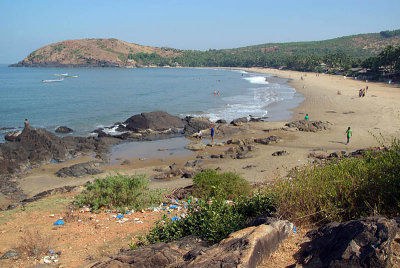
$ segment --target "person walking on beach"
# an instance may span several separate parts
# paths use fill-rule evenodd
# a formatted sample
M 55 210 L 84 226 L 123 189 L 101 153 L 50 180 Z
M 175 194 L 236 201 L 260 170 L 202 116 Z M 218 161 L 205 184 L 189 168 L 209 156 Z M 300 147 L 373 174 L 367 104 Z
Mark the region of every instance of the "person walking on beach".
M 24 125 L 26 129 L 29 125 L 29 121 L 26 119 L 25 118 Z
M 350 138 L 352 135 L 352 131 L 350 127 L 349 126 L 346 132 L 347 137 L 347 141 L 346 145 L 349 143 L 350 139 Z
M 210 130 L 211 135 L 211 139 L 213 143 L 214 141 L 214 127 L 215 126 L 211 125 L 211 130 L 210 128 L 211 132 Z
M 306 113 L 305 120 L 309 120 L 309 115 L 307 114 Z

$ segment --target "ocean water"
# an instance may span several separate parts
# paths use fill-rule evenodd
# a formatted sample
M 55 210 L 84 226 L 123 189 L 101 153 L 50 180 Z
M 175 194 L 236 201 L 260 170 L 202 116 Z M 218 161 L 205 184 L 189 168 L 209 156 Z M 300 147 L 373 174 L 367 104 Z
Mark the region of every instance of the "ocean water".
M 73 135 L 87 135 L 95 129 L 125 120 L 134 114 L 159 110 L 181 117 L 188 115 L 209 117 L 213 122 L 219 119 L 229 120 L 245 116 L 268 116 L 270 121 L 289 119 L 290 115 L 288 109 L 296 107 L 302 98 L 295 90 L 287 85 L 286 80 L 272 79 L 270 75 L 260 74 L 234 70 L 189 68 L 154 68 L 132 69 L 74 68 L 12 68 L 0 64 L 0 142 L 3 142 L 5 133 L 11 130 L 22 129 L 24 119 L 27 118 L 32 126 L 43 128 L 53 131 L 59 126 L 67 126 L 75 130 Z M 59 79 L 54 74 L 78 75 L 78 78 L 65 78 L 63 82 L 49 83 L 42 83 L 42 80 Z M 220 95 L 213 95 L 214 90 L 219 91 Z M 265 81 L 268 76 L 273 82 Z

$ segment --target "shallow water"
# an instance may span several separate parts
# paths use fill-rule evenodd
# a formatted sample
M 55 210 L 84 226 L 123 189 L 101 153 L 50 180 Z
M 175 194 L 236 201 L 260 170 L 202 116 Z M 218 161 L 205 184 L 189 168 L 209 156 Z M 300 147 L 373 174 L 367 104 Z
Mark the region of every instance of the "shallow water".
M 74 129 L 73 135 L 85 136 L 98 127 L 107 126 L 119 121 L 123 121 L 135 114 L 157 110 L 162 110 L 181 117 L 188 115 L 209 117 L 212 121 L 220 119 L 231 120 L 235 118 L 252 115 L 257 116 L 268 116 L 270 121 L 281 120 L 291 118 L 288 109 L 293 108 L 302 100 L 292 87 L 288 87 L 286 80 L 268 81 L 264 79 L 269 75 L 230 70 L 212 69 L 176 68 L 114 69 L 90 68 L 12 68 L 0 64 L 0 129 L 7 127 L 14 129 L 22 129 L 24 118 L 28 118 L 32 126 L 45 128 L 53 132 L 59 125 L 64 125 Z M 42 79 L 57 79 L 54 73 L 67 73 L 71 75 L 78 75 L 78 78 L 65 78 L 63 82 L 51 83 L 42 83 Z M 0 142 L 4 141 L 4 134 L 11 129 L 0 130 Z M 214 90 L 219 91 L 221 96 L 212 94 Z

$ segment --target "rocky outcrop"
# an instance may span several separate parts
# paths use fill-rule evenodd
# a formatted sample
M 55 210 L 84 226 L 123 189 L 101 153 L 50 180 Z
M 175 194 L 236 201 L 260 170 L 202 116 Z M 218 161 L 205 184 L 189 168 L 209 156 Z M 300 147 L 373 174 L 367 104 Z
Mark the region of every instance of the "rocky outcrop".
M 89 266 L 98 268 L 107 267 L 194 267 L 255 267 L 270 256 L 271 253 L 276 250 L 279 245 L 293 231 L 293 224 L 286 221 L 279 221 L 271 222 L 271 225 L 262 225 L 250 227 L 233 233 L 227 238 L 223 240 L 219 243 L 209 247 L 207 243 L 194 236 L 189 236 L 177 241 L 169 243 L 161 243 L 133 250 L 124 251 L 115 256 L 110 257 L 107 261 L 97 262 Z
M 380 215 L 375 217 L 364 218 L 341 223 L 331 223 L 307 234 L 311 241 L 302 245 L 302 252 L 300 261 L 304 267 L 389 267 L 392 253 L 391 245 L 398 231 L 398 227 L 395 220 L 390 220 Z
M 239 118 L 232 120 L 230 124 L 235 125 L 233 126 L 238 126 L 244 123 L 247 123 L 248 121 L 247 117 L 242 117 L 240 118 Z
M 286 151 L 284 150 L 280 151 L 277 151 L 273 153 L 272 152 L 272 156 L 282 156 L 290 154 Z
M 70 128 L 65 126 L 61 126 L 59 127 L 54 131 L 57 133 L 63 133 L 65 134 L 74 132 L 72 131 L 74 130 Z
M 204 150 L 207 146 L 203 143 L 201 141 L 199 142 L 192 142 L 185 146 L 186 149 L 194 151 L 199 151 Z
M 124 122 L 126 125 L 126 129 L 137 132 L 141 130 L 152 129 L 150 130 L 160 131 L 167 130 L 173 128 L 185 128 L 185 123 L 178 117 L 171 115 L 166 112 L 162 111 L 153 111 L 155 112 L 137 114 L 129 118 Z
M 200 118 L 188 116 L 183 120 L 187 123 L 186 124 L 183 132 L 185 136 L 190 136 L 197 132 L 199 131 L 197 130 L 203 130 L 208 129 L 210 128 L 212 124 L 210 120 L 206 118 L 200 117 Z
M 90 161 L 92 162 L 82 163 L 76 164 L 69 167 L 65 167 L 57 171 L 56 174 L 59 177 L 83 177 L 89 175 L 94 175 L 102 173 L 103 171 L 98 168 L 101 166 L 102 162 L 96 161 Z
M 17 131 L 12 131 L 8 132 L 5 136 L 5 140 L 8 141 L 12 141 L 10 142 L 17 141 L 19 136 L 22 132 L 23 131 L 19 130 Z
M 330 123 L 326 121 L 327 122 L 319 121 L 300 120 L 296 121 L 290 122 L 284 125 L 290 128 L 295 128 L 300 131 L 309 132 L 315 132 L 324 130 L 329 129 L 329 127 Z
M 277 136 L 268 136 L 270 137 L 262 138 L 258 138 L 254 139 L 254 142 L 266 145 L 268 145 L 272 143 L 276 143 L 282 140 L 281 139 L 281 138 Z

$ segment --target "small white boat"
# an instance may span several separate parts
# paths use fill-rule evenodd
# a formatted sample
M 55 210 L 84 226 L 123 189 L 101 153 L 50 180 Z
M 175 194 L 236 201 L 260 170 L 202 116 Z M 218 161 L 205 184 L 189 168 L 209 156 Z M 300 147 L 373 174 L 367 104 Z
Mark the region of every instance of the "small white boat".
M 78 75 L 74 75 L 72 76 L 64 76 L 67 78 L 78 78 Z
M 48 83 L 57 82 L 61 82 L 65 80 L 62 78 L 61 79 L 53 80 L 42 80 L 43 83 Z
M 65 74 L 53 74 L 56 76 L 68 76 L 68 73 L 63 73 Z

